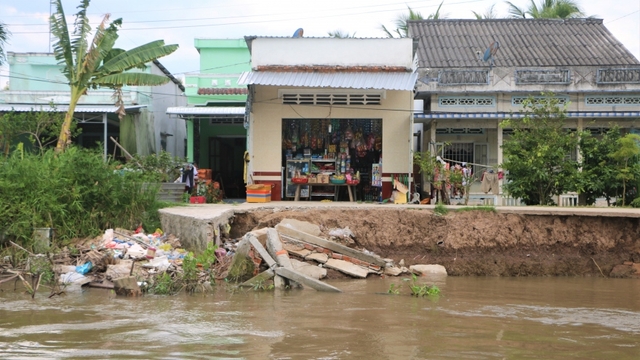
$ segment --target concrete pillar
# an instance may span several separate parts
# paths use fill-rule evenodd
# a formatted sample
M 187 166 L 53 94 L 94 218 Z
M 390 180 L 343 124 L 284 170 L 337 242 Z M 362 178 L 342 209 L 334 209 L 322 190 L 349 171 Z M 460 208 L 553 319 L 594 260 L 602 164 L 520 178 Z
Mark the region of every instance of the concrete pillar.
M 437 122 L 436 120 L 432 120 L 430 126 L 430 135 L 429 139 L 430 145 L 428 150 L 434 155 L 435 148 L 434 145 L 436 142 L 436 134 Z
M 195 141 L 194 136 L 194 126 L 193 119 L 188 119 L 186 120 L 187 128 L 187 161 L 191 163 L 192 162 L 194 162 L 194 145 Z

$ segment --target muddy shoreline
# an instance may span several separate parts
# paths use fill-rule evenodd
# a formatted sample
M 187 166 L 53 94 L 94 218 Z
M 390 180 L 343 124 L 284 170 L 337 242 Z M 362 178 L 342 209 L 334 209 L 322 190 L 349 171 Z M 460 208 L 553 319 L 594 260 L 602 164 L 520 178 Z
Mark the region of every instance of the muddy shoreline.
M 325 234 L 333 228 L 349 228 L 355 236 L 350 246 L 359 249 L 366 249 L 386 258 L 391 258 L 397 263 L 403 260 L 407 266 L 414 264 L 443 264 L 451 276 L 590 276 L 637 277 L 633 263 L 640 263 L 640 228 L 638 219 L 621 217 L 503 214 L 492 211 L 475 210 L 471 211 L 452 211 L 445 215 L 436 215 L 432 210 L 404 209 L 285 209 L 284 210 L 260 209 L 235 214 L 231 228 L 230 238 L 239 238 L 249 231 L 265 227 L 273 227 L 283 219 L 287 218 L 310 222 L 319 225 Z

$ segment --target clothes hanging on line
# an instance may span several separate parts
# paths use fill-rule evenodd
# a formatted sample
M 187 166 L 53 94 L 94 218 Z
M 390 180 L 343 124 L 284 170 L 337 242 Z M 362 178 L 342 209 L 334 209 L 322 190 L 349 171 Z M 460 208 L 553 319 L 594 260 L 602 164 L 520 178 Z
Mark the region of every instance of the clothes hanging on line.
M 481 183 L 481 191 L 487 194 L 490 190 L 494 195 L 499 195 L 499 181 L 498 174 L 491 171 L 492 172 L 484 172 L 483 177 Z

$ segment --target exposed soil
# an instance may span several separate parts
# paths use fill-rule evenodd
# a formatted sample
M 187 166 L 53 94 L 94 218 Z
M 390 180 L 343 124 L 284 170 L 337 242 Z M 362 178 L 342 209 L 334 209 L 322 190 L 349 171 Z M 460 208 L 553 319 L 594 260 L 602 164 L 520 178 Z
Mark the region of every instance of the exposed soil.
M 236 215 L 230 235 L 235 238 L 240 237 L 250 230 L 266 227 L 273 227 L 286 217 L 318 224 L 326 235 L 330 229 L 349 227 L 355 236 L 353 247 L 372 251 L 385 258 L 391 258 L 397 263 L 403 258 L 407 267 L 413 264 L 440 264 L 446 267 L 449 275 L 458 276 L 478 275 L 499 276 L 522 276 L 599 275 L 624 277 L 633 276 L 634 271 L 620 271 L 619 266 L 626 262 L 640 263 L 640 224 L 639 219 L 584 216 L 554 216 L 503 214 L 482 210 L 452 212 L 443 216 L 436 215 L 431 210 L 393 209 L 300 209 L 296 210 L 262 210 Z

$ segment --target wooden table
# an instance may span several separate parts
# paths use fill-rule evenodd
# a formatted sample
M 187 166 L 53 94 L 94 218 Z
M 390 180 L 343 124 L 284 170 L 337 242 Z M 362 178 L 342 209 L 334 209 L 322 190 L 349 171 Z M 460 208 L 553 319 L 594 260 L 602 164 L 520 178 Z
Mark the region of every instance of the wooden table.
M 299 201 L 300 198 L 301 186 L 309 185 L 309 195 L 311 198 L 311 189 L 313 186 L 330 187 L 328 186 L 339 187 L 347 187 L 349 198 L 350 203 L 355 201 L 352 188 L 358 185 L 356 184 L 352 185 L 344 183 L 345 184 L 323 183 L 304 183 L 300 184 L 297 184 L 295 194 L 294 201 Z M 336 193 L 336 201 L 337 199 L 337 191 Z

